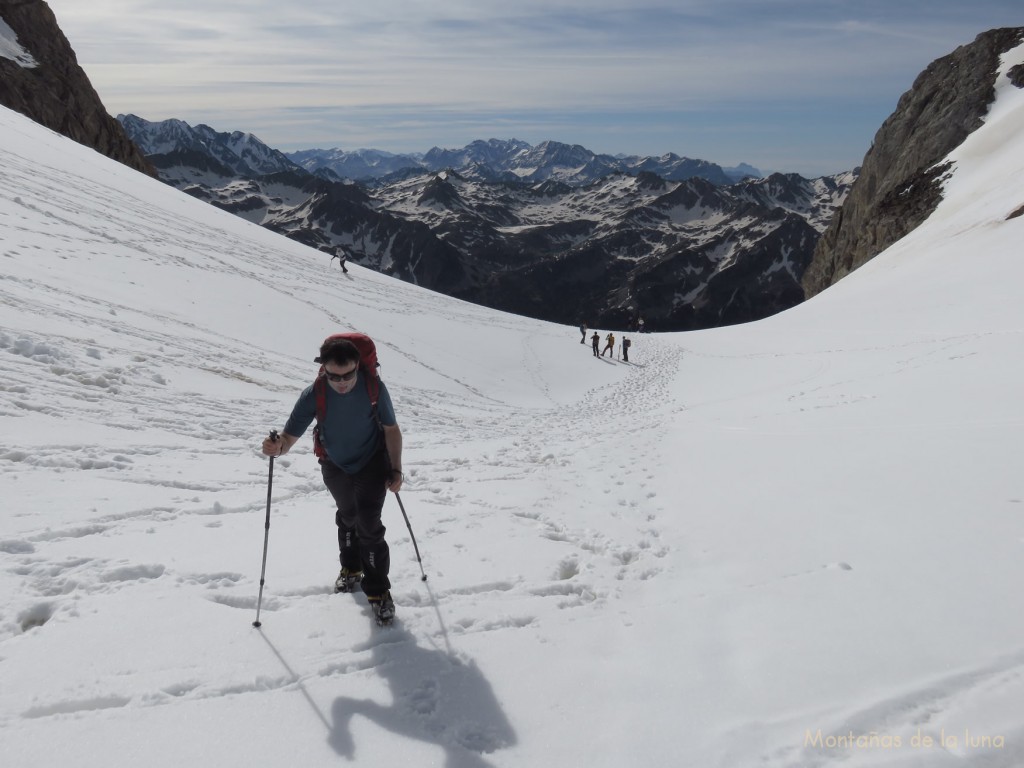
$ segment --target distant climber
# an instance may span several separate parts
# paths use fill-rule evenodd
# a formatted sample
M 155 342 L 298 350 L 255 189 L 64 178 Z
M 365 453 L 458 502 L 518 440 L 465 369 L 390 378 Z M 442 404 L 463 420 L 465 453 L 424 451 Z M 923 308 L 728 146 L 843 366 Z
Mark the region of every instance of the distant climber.
M 602 351 L 600 356 L 603 357 L 606 352 L 611 352 L 611 358 L 614 359 L 615 355 L 614 349 L 615 345 L 615 338 L 613 333 L 609 333 L 606 338 L 606 346 Z

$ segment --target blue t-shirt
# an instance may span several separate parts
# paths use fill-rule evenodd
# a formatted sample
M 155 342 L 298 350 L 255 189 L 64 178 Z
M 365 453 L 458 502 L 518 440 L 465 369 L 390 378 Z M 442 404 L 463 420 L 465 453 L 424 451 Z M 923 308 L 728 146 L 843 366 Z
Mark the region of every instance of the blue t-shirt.
M 346 394 L 339 394 L 326 381 L 326 415 L 320 426 L 320 439 L 329 459 L 347 473 L 356 473 L 369 462 L 380 447 L 381 436 L 373 412 L 363 373 L 360 369 L 354 388 Z M 284 428 L 286 433 L 297 437 L 301 436 L 316 417 L 316 398 L 313 385 L 309 385 L 300 395 Z M 390 396 L 384 382 L 379 382 L 380 388 L 377 409 L 382 425 L 394 426 L 397 422 Z

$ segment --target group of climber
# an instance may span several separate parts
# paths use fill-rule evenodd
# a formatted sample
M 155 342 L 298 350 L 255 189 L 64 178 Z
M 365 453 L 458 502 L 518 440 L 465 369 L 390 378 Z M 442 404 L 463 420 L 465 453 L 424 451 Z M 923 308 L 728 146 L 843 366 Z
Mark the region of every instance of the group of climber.
M 615 347 L 616 341 L 614 333 L 610 332 L 605 336 L 605 345 L 602 351 L 600 348 L 600 336 L 595 330 L 590 338 L 592 347 L 594 357 L 603 357 L 608 353 L 613 361 L 616 357 Z M 628 337 L 623 336 L 620 347 L 622 361 L 629 362 L 628 354 L 632 343 Z M 586 323 L 581 323 L 579 327 L 581 334 L 581 344 L 586 344 L 588 328 Z

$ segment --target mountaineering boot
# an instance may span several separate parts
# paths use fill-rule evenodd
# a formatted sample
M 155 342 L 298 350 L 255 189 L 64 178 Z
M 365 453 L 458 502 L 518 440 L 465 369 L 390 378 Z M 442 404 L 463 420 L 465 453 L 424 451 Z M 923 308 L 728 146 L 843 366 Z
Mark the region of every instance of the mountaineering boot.
M 385 594 L 374 596 L 369 596 L 368 599 L 378 626 L 385 626 L 391 624 L 395 615 L 395 605 L 388 590 Z
M 335 593 L 349 593 L 357 590 L 363 577 L 362 570 L 351 570 L 347 568 L 342 568 L 335 583 Z

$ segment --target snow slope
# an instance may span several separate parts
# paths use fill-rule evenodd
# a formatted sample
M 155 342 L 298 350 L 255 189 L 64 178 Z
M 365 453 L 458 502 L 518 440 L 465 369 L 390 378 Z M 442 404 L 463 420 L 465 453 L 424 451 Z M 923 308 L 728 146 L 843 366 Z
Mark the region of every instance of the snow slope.
M 473 307 L 352 266 L 348 277 L 326 268 L 318 254 L 119 166 L 8 111 L 0 109 L 0 500 L 0 748 L 5 766 L 93 767 L 404 765 L 487 766 L 1017 766 L 1024 761 L 1024 621 L 1018 602 L 1024 570 L 1024 473 L 1021 468 L 1024 311 L 1019 298 L 1024 217 L 1005 218 L 1024 203 L 1024 94 L 1000 75 L 999 97 L 988 122 L 957 151 L 945 202 L 920 229 L 816 299 L 764 322 L 706 332 L 633 338 L 632 363 L 595 359 L 575 330 Z M 399 621 L 389 631 L 374 628 L 362 600 L 329 592 L 337 567 L 332 511 L 307 440 L 275 465 L 262 629 L 254 629 L 270 466 L 256 448 L 316 371 L 312 358 L 323 335 L 350 328 L 373 334 L 406 438 L 404 499 L 430 580 L 424 583 L 395 500 L 386 505 Z

